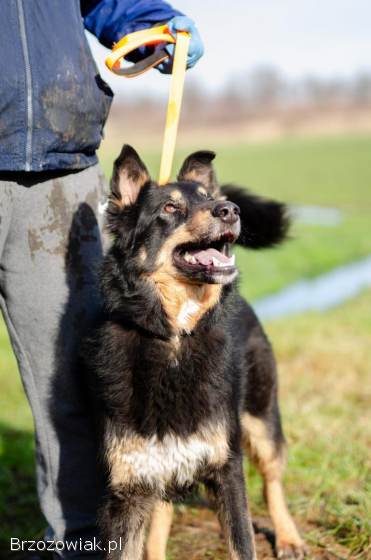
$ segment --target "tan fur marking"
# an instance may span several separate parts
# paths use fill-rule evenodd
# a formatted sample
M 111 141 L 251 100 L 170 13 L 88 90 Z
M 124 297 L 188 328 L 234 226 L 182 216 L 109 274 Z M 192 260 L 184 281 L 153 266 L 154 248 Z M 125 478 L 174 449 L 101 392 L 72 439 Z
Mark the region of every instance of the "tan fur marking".
M 173 328 L 177 331 L 184 330 L 187 332 L 192 332 L 201 318 L 206 312 L 217 304 L 220 298 L 222 286 L 215 284 L 194 285 L 175 277 L 170 273 L 164 270 L 160 270 L 151 276 L 152 279 L 160 296 L 164 309 Z M 195 303 L 194 312 L 185 315 L 184 320 L 180 321 L 181 312 L 185 305 L 190 301 Z
M 181 343 L 181 339 L 178 335 L 174 335 L 169 341 L 170 350 L 169 355 L 169 360 L 174 364 L 172 365 L 177 365 L 178 363 L 179 352 Z
M 266 426 L 262 420 L 245 412 L 241 417 L 241 424 L 243 432 L 244 444 L 247 446 L 249 455 L 258 465 L 260 470 L 265 478 L 270 478 L 275 479 L 282 476 L 284 465 L 284 458 L 277 455 L 272 439 L 267 432 Z
M 191 220 L 177 228 L 173 234 L 167 238 L 161 249 L 157 258 L 157 267 L 159 268 L 167 264 L 168 269 L 172 268 L 172 253 L 177 246 L 188 243 L 195 243 L 207 235 L 209 231 L 210 222 L 208 218 L 211 218 L 210 210 L 204 209 L 195 213 Z
M 157 502 L 152 513 L 151 521 L 149 533 L 147 539 L 145 560 L 166 560 L 166 549 L 171 527 L 173 515 L 173 506 L 171 503 L 161 502 Z
M 207 192 L 205 188 L 200 186 L 200 187 L 197 188 L 198 193 L 202 195 L 207 196 L 208 193 Z
M 214 458 L 215 464 L 222 465 L 225 463 L 228 458 L 228 454 L 229 450 L 228 447 L 227 434 L 226 429 L 223 423 L 213 424 L 209 426 L 204 426 L 196 433 L 200 433 L 201 436 L 210 446 L 215 448 Z
M 183 180 L 200 183 L 205 187 L 206 190 L 212 194 L 218 192 L 218 186 L 210 183 L 210 175 L 208 172 L 202 173 L 199 172 L 201 171 L 197 168 L 188 171 L 183 178 Z
M 135 472 L 131 465 L 127 463 L 123 466 L 122 461 L 122 457 L 123 453 L 129 453 L 142 451 L 143 445 L 143 438 L 133 434 L 129 436 L 118 434 L 116 430 L 109 423 L 106 435 L 106 437 L 109 443 L 109 446 L 106 452 L 106 458 L 110 468 L 110 482 L 112 487 L 129 484 L 135 477 Z
M 276 534 L 277 549 L 284 548 L 287 546 L 294 546 L 300 549 L 303 547 L 303 543 L 295 524 L 288 510 L 285 499 L 282 483 L 283 482 L 279 479 L 274 480 L 270 479 L 266 481 L 265 488 L 265 492 L 269 513 L 271 517 Z
M 186 175 L 184 178 L 184 180 L 195 182 L 200 182 L 200 175 L 198 171 L 199 170 L 194 169 L 193 170 L 187 171 Z
M 145 248 L 146 247 L 142 247 L 139 251 L 138 256 L 141 263 L 142 261 L 142 263 L 146 261 L 148 254 L 147 256 L 147 252 Z
M 110 201 L 121 209 L 133 203 L 135 200 L 141 188 L 149 179 L 148 174 L 144 171 L 140 171 L 133 173 L 128 174 L 127 170 L 125 168 L 119 172 L 119 178 L 118 180 L 120 193 L 121 197 L 120 198 L 114 195 L 110 197 Z
M 187 224 L 187 228 L 193 237 L 199 238 L 203 236 L 207 235 L 210 225 L 211 220 L 212 222 L 212 217 L 210 209 L 205 208 L 195 212 L 191 220 Z
M 170 192 L 170 194 L 171 198 L 175 201 L 178 202 L 183 200 L 182 192 L 177 189 L 175 189 Z
M 110 483 L 112 487 L 129 486 L 143 482 L 152 486 L 155 493 L 159 496 L 165 491 L 167 484 L 175 479 L 182 486 L 193 482 L 193 477 L 198 468 L 204 463 L 212 465 L 222 466 L 228 458 L 228 444 L 225 425 L 221 423 L 217 424 L 209 424 L 201 427 L 196 432 L 185 438 L 168 434 L 160 442 L 154 435 L 150 438 L 145 438 L 127 430 L 123 430 L 119 433 L 113 426 L 109 426 L 106 435 L 108 447 L 106 455 L 110 470 Z
M 274 444 L 267 431 L 266 426 L 263 421 L 245 412 L 241 417 L 241 424 L 243 432 L 243 438 L 249 454 L 251 458 L 255 461 L 263 477 L 265 493 L 269 512 L 275 529 L 278 549 L 287 545 L 292 545 L 300 549 L 303 547 L 303 542 L 287 507 L 282 484 L 282 479 L 285 462 L 285 456 L 276 452 Z
M 168 269 L 175 270 L 172 265 L 172 254 L 175 248 L 179 245 L 183 244 L 188 243 L 194 240 L 191 234 L 187 229 L 185 224 L 176 229 L 175 233 L 171 236 L 167 238 L 160 251 L 156 263 L 158 268 L 163 267 L 167 265 Z
M 215 284 L 205 284 L 201 285 L 192 283 L 184 278 L 180 277 L 172 262 L 172 257 L 174 249 L 179 245 L 190 242 L 195 241 L 195 236 L 188 230 L 189 226 L 183 225 L 176 230 L 175 234 L 168 238 L 164 244 L 159 254 L 157 261 L 157 270 L 149 275 L 148 278 L 154 285 L 161 299 L 162 304 L 172 326 L 175 331 L 180 331 L 185 330 L 190 333 L 195 327 L 200 318 L 210 309 L 216 305 L 219 300 L 221 294 L 222 286 Z M 182 308 L 190 301 L 195 303 L 194 312 L 187 316 L 185 321 L 179 322 L 179 318 Z M 201 221 L 201 215 L 196 218 Z
M 122 198 L 118 198 L 118 197 L 112 194 L 109 197 L 109 203 L 114 204 L 112 205 L 116 206 L 121 209 L 126 205 L 128 204 L 128 201 L 125 202 L 127 203 L 124 203 Z

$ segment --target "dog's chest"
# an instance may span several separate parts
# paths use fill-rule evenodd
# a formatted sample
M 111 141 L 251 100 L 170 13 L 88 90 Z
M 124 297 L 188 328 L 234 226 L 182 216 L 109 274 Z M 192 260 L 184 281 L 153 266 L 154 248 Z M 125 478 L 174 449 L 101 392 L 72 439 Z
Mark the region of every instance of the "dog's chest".
M 228 457 L 228 445 L 224 423 L 203 426 L 196 432 L 186 437 L 169 434 L 160 439 L 155 435 L 147 438 L 128 432 L 111 437 L 110 446 L 107 456 L 110 464 L 111 480 L 112 484 L 145 484 L 161 492 L 165 492 L 169 486 L 181 489 L 194 483 L 212 468 L 223 465 Z

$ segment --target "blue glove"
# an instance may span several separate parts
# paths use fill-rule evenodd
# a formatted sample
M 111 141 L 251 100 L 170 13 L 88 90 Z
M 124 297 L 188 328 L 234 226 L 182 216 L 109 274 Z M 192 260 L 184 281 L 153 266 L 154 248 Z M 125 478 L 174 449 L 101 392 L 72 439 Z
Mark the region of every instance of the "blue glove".
M 187 69 L 193 67 L 202 56 L 204 53 L 204 46 L 198 31 L 193 20 L 185 16 L 176 16 L 167 23 L 170 32 L 176 38 L 176 31 L 188 31 L 191 35 L 188 54 L 187 65 Z M 161 63 L 156 67 L 161 73 L 168 74 L 172 72 L 173 57 L 175 48 L 175 44 L 167 44 L 166 49 L 170 56 L 170 58 Z

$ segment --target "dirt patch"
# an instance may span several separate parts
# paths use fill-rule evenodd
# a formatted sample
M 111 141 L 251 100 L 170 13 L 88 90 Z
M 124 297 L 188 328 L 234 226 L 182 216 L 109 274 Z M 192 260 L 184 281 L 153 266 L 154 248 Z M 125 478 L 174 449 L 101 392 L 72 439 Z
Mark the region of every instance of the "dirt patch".
M 176 511 L 168 548 L 168 560 L 203 560 L 209 558 L 215 560 L 225 560 L 227 556 L 227 551 L 215 513 L 205 507 L 198 508 L 179 506 Z M 357 557 L 350 555 L 347 549 L 340 546 L 330 538 L 323 535 L 323 538 L 314 538 L 313 534 L 318 529 L 314 524 L 304 523 L 299 518 L 297 522 L 306 541 L 309 551 L 308 558 L 315 560 L 349 560 Z M 272 560 L 276 558 L 274 551 L 274 532 L 269 518 L 262 516 L 253 516 L 258 560 Z

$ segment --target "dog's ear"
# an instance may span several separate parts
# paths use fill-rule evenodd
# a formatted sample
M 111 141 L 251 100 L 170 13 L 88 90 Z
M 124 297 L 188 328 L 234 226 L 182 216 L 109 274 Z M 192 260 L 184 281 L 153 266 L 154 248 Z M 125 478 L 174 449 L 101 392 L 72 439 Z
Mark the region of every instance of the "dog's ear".
M 248 248 L 257 249 L 272 247 L 282 242 L 287 236 L 290 224 L 290 220 L 288 210 L 286 205 L 276 201 L 263 198 L 250 193 L 247 189 L 230 185 L 225 185 L 221 187 L 221 193 L 229 200 L 240 207 L 241 233 L 237 243 Z
M 218 190 L 218 186 L 215 172 L 212 163 L 215 157 L 215 153 L 211 151 L 199 151 L 193 153 L 185 159 L 178 175 L 178 181 L 191 181 L 201 183 L 210 194 L 215 194 Z
M 111 191 L 110 202 L 122 208 L 132 205 L 136 202 L 139 193 L 144 184 L 150 180 L 150 177 L 146 167 L 135 150 L 130 145 L 124 145 L 119 156 L 114 163 L 113 172 L 110 185 Z

